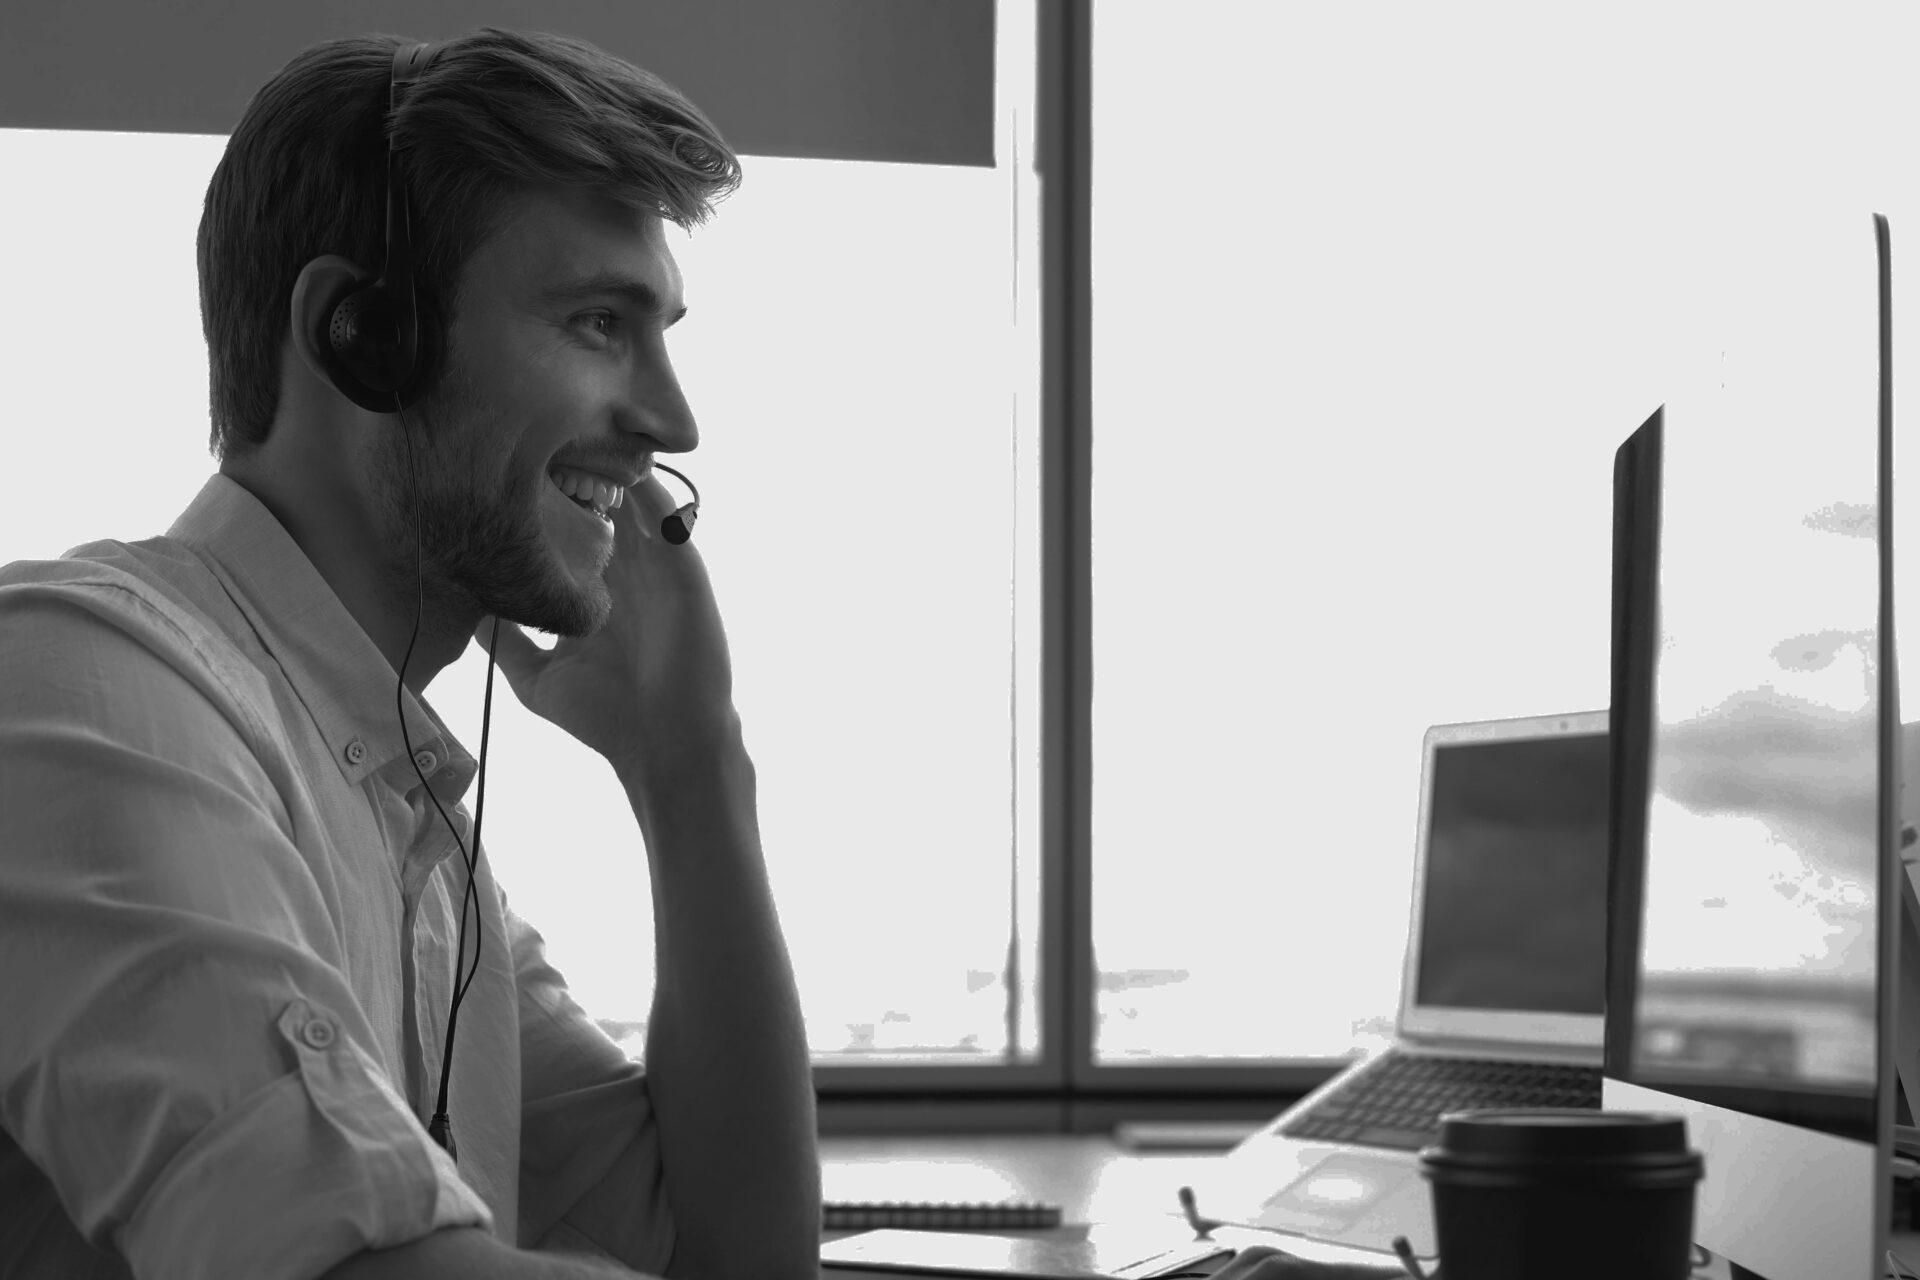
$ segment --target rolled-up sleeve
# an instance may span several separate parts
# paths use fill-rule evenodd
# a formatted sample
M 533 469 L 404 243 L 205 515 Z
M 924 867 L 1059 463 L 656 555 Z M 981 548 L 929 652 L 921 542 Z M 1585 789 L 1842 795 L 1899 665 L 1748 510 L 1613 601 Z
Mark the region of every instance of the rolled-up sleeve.
M 549 963 L 541 935 L 508 906 L 506 916 L 519 993 L 523 1100 L 521 1134 L 520 1238 L 545 1250 L 598 1252 L 645 1273 L 663 1275 L 674 1246 L 674 1228 L 666 1194 L 656 1122 L 642 1064 L 630 1060 L 572 998 L 561 974 Z
M 115 584 L 0 585 L 0 973 L 0 1124 L 42 1173 L 81 1236 L 124 1257 L 135 1276 L 304 1280 L 365 1248 L 398 1245 L 445 1225 L 491 1225 L 489 1214 L 389 1083 L 371 1026 L 348 984 L 342 938 L 318 871 L 295 845 L 285 794 L 299 784 L 291 761 L 274 750 L 263 707 L 201 633 L 156 602 Z

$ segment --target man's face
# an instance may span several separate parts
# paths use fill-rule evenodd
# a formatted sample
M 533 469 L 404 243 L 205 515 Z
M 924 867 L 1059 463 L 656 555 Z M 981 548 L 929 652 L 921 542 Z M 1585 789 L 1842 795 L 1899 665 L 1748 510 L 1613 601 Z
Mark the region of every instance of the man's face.
M 658 216 L 633 212 L 604 197 L 581 191 L 540 191 L 517 199 L 503 229 L 470 258 L 446 346 L 447 374 L 433 394 L 405 413 L 406 437 L 396 430 L 377 437 L 365 464 L 385 542 L 387 587 L 408 599 L 414 595 L 414 490 L 409 480 L 408 439 L 418 493 L 425 595 L 434 611 L 492 615 L 557 635 L 583 637 L 604 626 L 613 605 L 602 575 L 615 549 L 612 525 L 562 492 L 548 474 L 559 462 L 622 478 L 644 472 L 654 451 L 681 452 L 697 445 L 697 429 L 666 354 L 663 331 L 682 310 L 683 284 Z M 645 287 L 658 307 L 616 286 L 618 280 Z M 568 290 L 591 277 L 604 278 L 598 287 Z

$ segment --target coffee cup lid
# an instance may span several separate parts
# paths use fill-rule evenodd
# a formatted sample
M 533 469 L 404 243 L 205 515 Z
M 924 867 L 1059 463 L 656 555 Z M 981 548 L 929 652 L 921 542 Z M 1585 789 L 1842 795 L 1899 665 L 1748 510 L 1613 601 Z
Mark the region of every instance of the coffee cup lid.
M 1684 1118 L 1673 1114 L 1569 1108 L 1510 1108 L 1448 1113 L 1441 1117 L 1438 1151 L 1457 1159 L 1582 1161 L 1586 1160 L 1683 1161 L 1689 1158 Z

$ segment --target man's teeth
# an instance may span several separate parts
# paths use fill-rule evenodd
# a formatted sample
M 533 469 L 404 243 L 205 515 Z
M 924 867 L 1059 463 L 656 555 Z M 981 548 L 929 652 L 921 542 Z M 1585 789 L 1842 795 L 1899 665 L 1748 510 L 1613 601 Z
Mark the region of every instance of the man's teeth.
M 551 480 L 563 494 L 592 506 L 597 513 L 603 516 L 622 505 L 625 490 L 609 481 L 588 473 L 564 467 L 553 467 L 549 473 Z

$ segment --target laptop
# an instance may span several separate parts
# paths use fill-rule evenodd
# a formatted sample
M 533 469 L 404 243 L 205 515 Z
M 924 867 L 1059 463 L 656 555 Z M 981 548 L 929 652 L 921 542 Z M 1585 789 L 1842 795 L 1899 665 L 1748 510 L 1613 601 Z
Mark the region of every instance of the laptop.
M 1609 792 L 1608 713 L 1596 712 L 1433 726 L 1424 736 L 1412 911 L 1395 1033 L 1388 1047 L 1347 1067 L 1224 1155 L 1196 1185 L 1198 1214 L 1232 1225 L 1288 1233 L 1348 1248 L 1388 1252 L 1402 1234 L 1422 1259 L 1437 1255 L 1428 1187 L 1418 1168 L 1418 1151 L 1437 1140 L 1441 1114 L 1493 1106 L 1599 1107 L 1604 1018 Z

